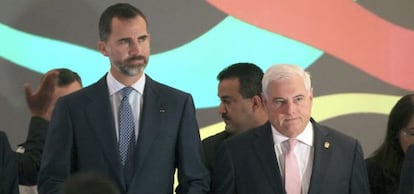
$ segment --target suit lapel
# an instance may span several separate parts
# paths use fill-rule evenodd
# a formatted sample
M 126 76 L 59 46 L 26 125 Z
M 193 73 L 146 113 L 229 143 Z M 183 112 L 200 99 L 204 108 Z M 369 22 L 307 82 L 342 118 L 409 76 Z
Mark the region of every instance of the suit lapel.
M 144 100 L 143 106 L 141 112 L 140 125 L 139 130 L 139 134 L 137 144 L 135 150 L 135 157 L 138 162 L 138 166 L 135 166 L 135 170 L 140 169 L 142 166 L 144 160 L 141 158 L 146 158 L 146 156 L 156 138 L 160 132 L 161 114 L 166 111 L 162 104 L 160 97 L 158 93 L 158 89 L 156 83 L 147 76 L 146 77 L 146 84 L 145 84 L 143 100 Z
M 119 179 L 119 182 L 123 182 L 123 177 L 120 172 L 121 172 L 121 164 L 119 158 L 118 144 L 117 143 L 113 113 L 110 104 L 108 90 L 105 77 L 104 77 L 95 84 L 91 86 L 91 90 L 89 96 L 91 102 L 86 108 L 86 114 L 90 120 L 90 124 L 92 128 L 95 132 L 102 147 L 101 149 L 108 160 L 113 171 Z
M 271 128 L 270 123 L 266 123 L 264 126 L 255 131 L 255 136 L 253 140 L 253 147 L 255 151 L 258 156 L 259 164 L 263 169 L 264 174 L 267 176 L 269 183 L 272 187 L 275 193 L 285 193 L 277 160 L 274 149 L 274 144 L 272 136 Z
M 326 168 L 330 162 L 331 157 L 332 153 L 329 147 L 332 143 L 329 137 L 329 132 L 323 129 L 323 127 L 317 124 L 315 121 L 311 120 L 314 130 L 314 156 L 312 172 L 310 183 L 309 194 L 314 194 L 319 193 L 322 186 L 322 183 L 325 178 L 326 174 Z

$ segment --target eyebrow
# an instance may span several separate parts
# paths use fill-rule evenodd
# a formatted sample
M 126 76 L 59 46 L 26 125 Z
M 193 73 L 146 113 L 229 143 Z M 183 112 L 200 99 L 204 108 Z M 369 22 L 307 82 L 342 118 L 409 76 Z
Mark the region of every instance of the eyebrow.
M 219 98 L 223 100 L 226 99 L 230 99 L 231 97 L 227 95 L 222 96 L 220 97 L 219 95 Z
M 132 39 L 133 38 L 128 37 L 124 37 L 122 38 L 121 38 L 117 40 L 118 42 L 121 41 L 128 41 Z
M 305 97 L 305 95 L 301 94 L 294 96 L 291 98 L 304 97 Z M 282 99 L 285 100 L 290 98 L 279 97 L 275 97 L 272 99 Z
M 139 39 L 144 38 L 150 37 L 149 36 L 149 34 L 144 34 L 138 37 Z

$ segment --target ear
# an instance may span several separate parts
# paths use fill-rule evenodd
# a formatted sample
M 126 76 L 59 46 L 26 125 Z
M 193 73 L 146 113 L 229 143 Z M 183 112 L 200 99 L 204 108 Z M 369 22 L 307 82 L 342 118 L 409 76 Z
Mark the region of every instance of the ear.
M 310 88 L 309 96 L 311 103 L 313 100 L 313 88 Z
M 252 102 L 252 106 L 253 110 L 260 109 L 258 108 L 263 107 L 263 103 L 261 98 L 257 95 L 256 95 L 251 98 Z
M 97 45 L 98 49 L 104 56 L 108 56 L 108 52 L 106 48 L 106 43 L 103 41 L 98 41 Z

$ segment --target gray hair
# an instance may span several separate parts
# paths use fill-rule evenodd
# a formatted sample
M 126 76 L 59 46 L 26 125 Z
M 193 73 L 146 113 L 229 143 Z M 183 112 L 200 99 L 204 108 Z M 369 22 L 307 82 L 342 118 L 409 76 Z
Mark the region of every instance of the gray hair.
M 298 66 L 289 64 L 275 64 L 277 65 L 273 65 L 267 69 L 263 77 L 262 82 L 262 87 L 264 95 L 267 97 L 268 93 L 267 94 L 268 85 L 273 81 L 277 81 L 289 78 L 296 75 L 302 77 L 303 79 L 306 91 L 310 94 L 311 90 L 311 84 L 310 73 Z

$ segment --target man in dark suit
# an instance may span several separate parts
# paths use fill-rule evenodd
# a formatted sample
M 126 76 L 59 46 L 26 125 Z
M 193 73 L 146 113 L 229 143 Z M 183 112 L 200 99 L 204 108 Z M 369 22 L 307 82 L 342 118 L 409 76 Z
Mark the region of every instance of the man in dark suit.
M 154 193 L 161 194 L 173 193 L 174 173 L 177 168 L 179 184 L 176 189 L 176 193 L 206 193 L 209 188 L 209 174 L 203 162 L 204 161 L 198 126 L 195 115 L 195 109 L 191 95 L 157 82 L 144 73 L 150 53 L 150 35 L 147 30 L 147 20 L 140 10 L 126 3 L 118 3 L 107 8 L 101 16 L 99 24 L 100 41 L 98 47 L 102 54 L 109 57 L 111 66 L 109 72 L 96 83 L 79 91 L 62 98 L 57 102 L 51 121 L 40 170 L 39 181 L 39 190 L 41 194 L 52 193 L 58 193 L 63 181 L 70 175 L 76 172 L 92 171 L 108 177 L 116 184 L 122 194 Z
M 401 171 L 399 187 L 399 194 L 414 194 L 414 144 L 411 144 L 408 148 L 406 153 L 405 156 L 404 162 Z M 414 140 L 414 135 L 410 137 Z
M 217 151 L 223 141 L 235 135 L 264 124 L 267 120 L 267 114 L 264 109 L 263 103 L 261 98 L 262 88 L 261 80 L 263 76 L 263 72 L 257 65 L 250 63 L 237 63 L 227 67 L 220 72 L 217 77 L 219 81 L 218 91 L 218 95 L 221 101 L 218 110 L 225 124 L 225 130 L 203 140 L 203 146 L 206 156 L 206 163 L 211 173 Z
M 217 158 L 212 177 L 212 193 L 223 194 L 235 193 L 240 194 L 258 193 L 263 194 L 302 194 L 306 193 L 313 194 L 355 194 L 359 193 L 364 194 L 369 193 L 369 185 L 362 150 L 358 141 L 330 128 L 319 125 L 310 117 L 313 97 L 309 73 L 294 65 L 274 65 L 269 68 L 264 75 L 262 82 L 263 88 L 263 99 L 270 121 L 264 125 L 248 131 L 223 142 Z
M 19 180 L 19 190 L 21 194 L 28 194 L 37 193 L 37 187 L 36 187 L 41 158 L 48 128 L 53 109 L 58 98 L 78 90 L 82 88 L 81 78 L 77 73 L 65 68 L 57 68 L 49 71 L 42 77 L 38 88 L 33 92 L 29 84 L 25 84 L 25 92 L 27 105 L 31 115 L 27 137 L 24 143 L 19 145 L 16 151 L 17 154 L 16 159 L 18 164 Z
M 18 194 L 18 178 L 17 167 L 15 159 L 15 156 L 12 151 L 7 137 L 5 133 L 2 131 L 0 131 L 0 194 Z

